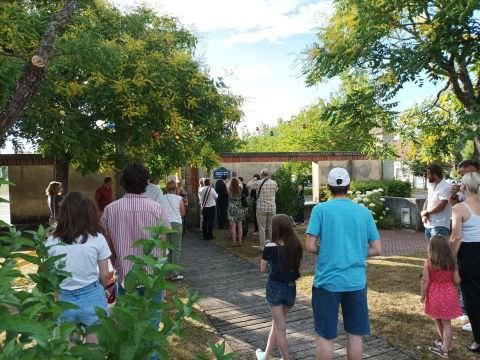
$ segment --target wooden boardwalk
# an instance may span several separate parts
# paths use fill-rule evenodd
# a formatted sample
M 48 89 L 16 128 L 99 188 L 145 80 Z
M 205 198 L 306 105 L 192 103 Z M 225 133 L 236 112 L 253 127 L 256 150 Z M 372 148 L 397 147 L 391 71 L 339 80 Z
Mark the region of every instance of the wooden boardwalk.
M 200 303 L 201 308 L 216 329 L 226 340 L 235 353 L 235 359 L 255 359 L 255 348 L 265 348 L 271 321 L 270 311 L 264 300 L 267 276 L 260 273 L 257 266 L 235 256 L 221 247 L 188 234 L 184 238 L 181 263 L 184 268 L 185 281 L 191 289 L 199 292 L 202 296 Z M 298 296 L 297 301 L 288 316 L 287 332 L 290 353 L 292 359 L 315 359 L 315 342 L 314 327 L 310 300 L 303 296 Z M 383 339 L 369 335 L 365 340 L 364 359 L 380 360 L 413 359 L 400 350 L 388 346 Z M 339 336 L 335 345 L 335 359 L 346 359 L 345 336 L 343 325 L 339 323 Z M 279 354 L 275 353 L 277 359 Z

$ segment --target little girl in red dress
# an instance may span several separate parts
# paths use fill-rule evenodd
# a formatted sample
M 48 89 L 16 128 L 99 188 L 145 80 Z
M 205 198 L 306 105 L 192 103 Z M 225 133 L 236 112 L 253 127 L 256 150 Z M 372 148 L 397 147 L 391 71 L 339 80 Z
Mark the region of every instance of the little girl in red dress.
M 429 350 L 442 358 L 448 358 L 448 353 L 451 349 L 452 336 L 451 319 L 457 318 L 463 314 L 459 300 L 457 288 L 460 283 L 460 279 L 455 258 L 449 245 L 448 239 L 440 235 L 435 235 L 430 239 L 428 251 L 428 256 L 425 261 L 421 284 L 421 300 L 425 305 L 425 313 L 434 319 L 436 327 L 441 339 L 435 341 Z

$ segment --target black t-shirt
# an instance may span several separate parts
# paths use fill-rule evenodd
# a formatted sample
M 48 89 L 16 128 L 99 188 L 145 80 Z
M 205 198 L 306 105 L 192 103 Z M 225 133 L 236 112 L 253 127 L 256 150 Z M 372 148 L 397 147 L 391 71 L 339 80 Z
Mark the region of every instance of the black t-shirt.
M 296 280 L 300 277 L 299 271 L 291 271 L 287 270 L 284 252 L 286 247 L 278 245 L 274 243 L 268 243 L 265 247 L 263 252 L 262 259 L 269 262 L 270 267 L 271 271 L 269 277 L 270 280 L 275 281 L 288 282 L 292 282 Z

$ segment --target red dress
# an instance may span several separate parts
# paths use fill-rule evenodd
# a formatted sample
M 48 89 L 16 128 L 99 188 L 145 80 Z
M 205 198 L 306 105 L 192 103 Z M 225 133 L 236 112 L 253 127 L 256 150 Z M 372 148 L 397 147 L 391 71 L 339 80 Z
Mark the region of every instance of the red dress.
M 463 314 L 459 300 L 459 295 L 453 281 L 454 273 L 452 270 L 440 270 L 434 269 L 428 264 L 429 280 L 426 292 L 425 307 L 425 313 L 434 319 L 449 320 L 459 317 Z

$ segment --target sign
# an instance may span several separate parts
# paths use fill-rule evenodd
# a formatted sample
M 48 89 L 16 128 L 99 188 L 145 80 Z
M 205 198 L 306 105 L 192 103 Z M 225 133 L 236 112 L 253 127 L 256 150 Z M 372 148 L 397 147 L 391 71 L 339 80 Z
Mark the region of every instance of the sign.
M 213 178 L 216 179 L 222 179 L 223 176 L 225 176 L 228 178 L 230 175 L 230 171 L 223 167 L 221 167 L 219 168 L 214 170 L 213 173 Z

